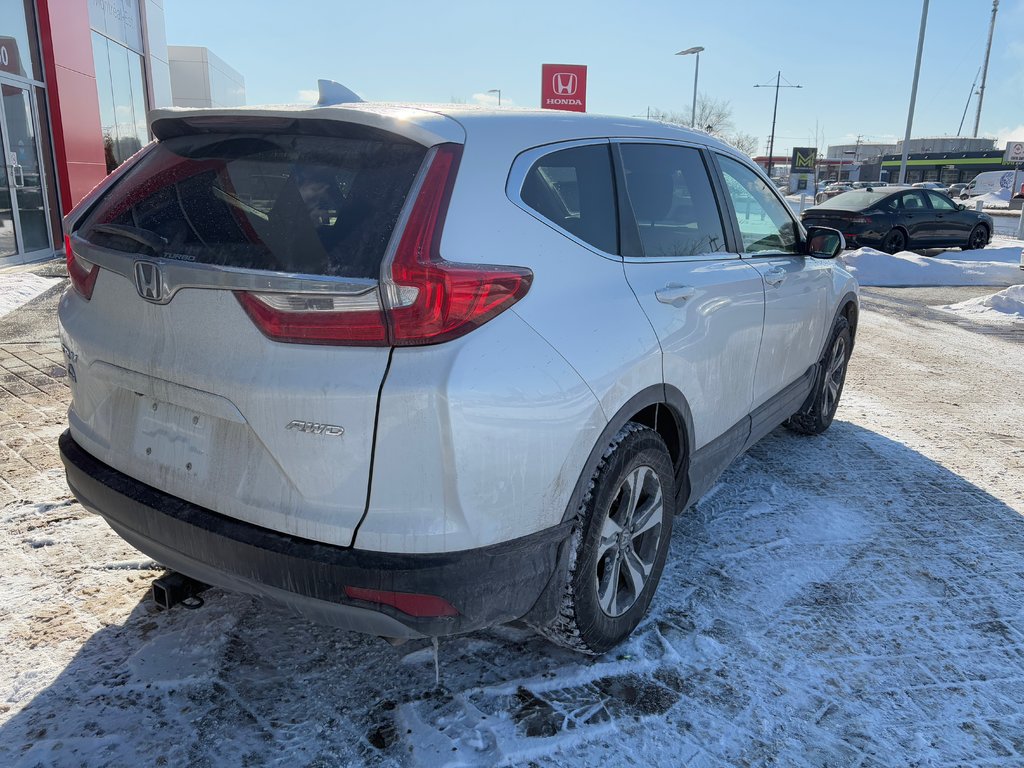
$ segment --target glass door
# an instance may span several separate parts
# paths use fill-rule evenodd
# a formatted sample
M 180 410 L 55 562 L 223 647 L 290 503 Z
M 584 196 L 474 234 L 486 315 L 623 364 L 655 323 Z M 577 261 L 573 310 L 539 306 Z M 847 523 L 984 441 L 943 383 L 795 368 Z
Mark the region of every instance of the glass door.
M 34 98 L 29 88 L 9 82 L 0 81 L 0 147 L 3 153 L 3 167 L 0 171 L 0 257 L 19 254 L 24 255 L 53 251 L 48 223 L 47 202 L 41 162 Z

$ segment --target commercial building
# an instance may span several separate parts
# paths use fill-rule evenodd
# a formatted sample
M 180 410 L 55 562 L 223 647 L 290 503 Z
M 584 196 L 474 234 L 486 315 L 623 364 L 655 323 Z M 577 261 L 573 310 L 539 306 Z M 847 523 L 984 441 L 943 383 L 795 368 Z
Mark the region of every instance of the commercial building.
M 908 155 L 906 183 L 915 183 L 927 181 L 935 181 L 946 185 L 961 182 L 967 183 L 981 172 L 1013 170 L 1013 166 L 1003 163 L 1004 150 L 993 150 L 980 152 L 950 152 L 912 153 Z M 901 155 L 887 155 L 882 157 L 881 168 L 881 180 L 895 181 L 898 177 L 901 163 Z
M 119 164 L 150 140 L 146 116 L 149 109 L 172 106 L 171 70 L 164 29 L 164 0 L 0 0 L 0 182 L 0 267 L 52 255 L 63 247 L 62 216 Z M 221 82 L 224 77 L 245 87 L 240 75 L 208 52 L 212 91 L 237 98 L 237 89 Z
M 241 106 L 245 104 L 245 85 L 243 76 L 207 48 L 198 46 L 168 46 L 173 106 L 192 108 Z

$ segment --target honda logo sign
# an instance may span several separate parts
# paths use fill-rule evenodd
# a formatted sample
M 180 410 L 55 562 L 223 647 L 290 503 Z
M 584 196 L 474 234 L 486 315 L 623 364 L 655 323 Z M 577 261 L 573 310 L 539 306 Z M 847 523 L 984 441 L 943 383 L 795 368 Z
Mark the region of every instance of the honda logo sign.
M 134 266 L 135 267 L 136 285 L 139 295 L 146 300 L 159 303 L 162 298 L 162 284 L 160 271 L 157 265 L 151 262 L 137 261 Z
M 573 96 L 576 94 L 578 82 L 577 77 L 574 73 L 558 72 L 553 77 L 552 84 L 552 88 L 555 94 L 562 96 Z
M 573 65 L 543 64 L 542 69 L 542 108 L 582 112 L 586 111 L 586 89 L 587 69 L 586 65 Z

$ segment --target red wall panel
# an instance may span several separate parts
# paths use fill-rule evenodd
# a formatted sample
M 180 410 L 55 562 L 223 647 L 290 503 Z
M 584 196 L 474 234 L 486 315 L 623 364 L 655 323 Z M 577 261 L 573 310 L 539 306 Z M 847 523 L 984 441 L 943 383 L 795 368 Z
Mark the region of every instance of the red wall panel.
M 63 213 L 67 213 L 82 197 L 106 176 L 101 126 L 88 11 L 88 0 L 37 0 L 38 17 L 57 167 Z

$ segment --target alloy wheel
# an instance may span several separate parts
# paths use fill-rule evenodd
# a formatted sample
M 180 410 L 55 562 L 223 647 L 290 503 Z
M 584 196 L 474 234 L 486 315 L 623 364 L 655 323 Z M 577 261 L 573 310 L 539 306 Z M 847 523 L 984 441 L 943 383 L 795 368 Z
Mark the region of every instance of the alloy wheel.
M 655 470 L 649 466 L 643 465 L 633 470 L 623 481 L 616 494 L 602 527 L 597 556 L 597 592 L 599 605 L 605 614 L 614 618 L 622 615 L 636 603 L 653 571 L 661 537 L 664 502 L 661 483 Z
M 835 341 L 826 371 L 824 383 L 823 399 L 823 414 L 830 414 L 836 405 L 845 375 L 846 339 L 842 336 L 838 336 Z

